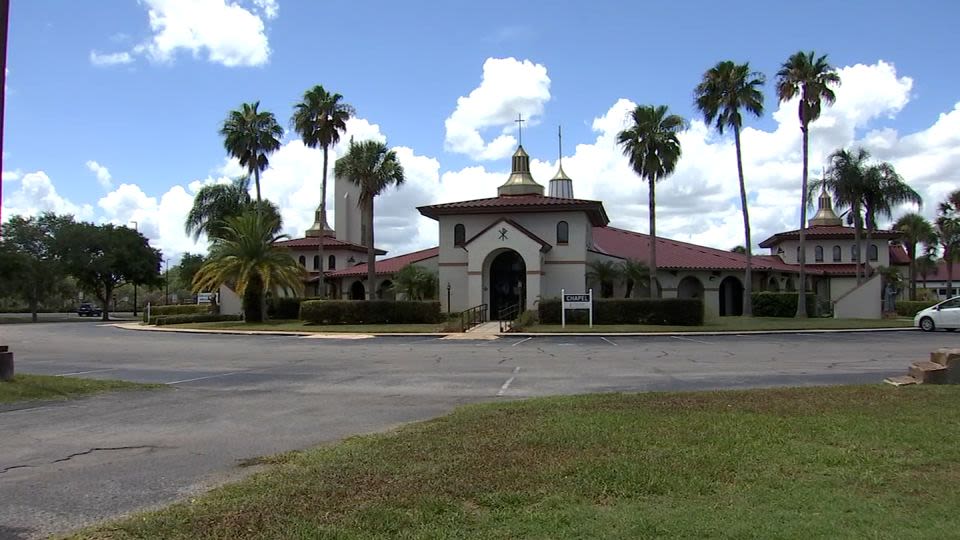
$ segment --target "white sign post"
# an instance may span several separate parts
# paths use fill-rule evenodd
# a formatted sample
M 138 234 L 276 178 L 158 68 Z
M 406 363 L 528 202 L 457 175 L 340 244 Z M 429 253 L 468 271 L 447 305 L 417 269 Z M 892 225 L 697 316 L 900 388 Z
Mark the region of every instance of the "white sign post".
M 564 289 L 561 289 L 562 307 L 561 312 L 562 328 L 566 326 L 566 319 L 565 314 L 567 309 L 587 309 L 589 312 L 589 325 L 592 329 L 593 323 L 593 312 L 592 289 L 588 289 L 587 294 L 567 294 Z

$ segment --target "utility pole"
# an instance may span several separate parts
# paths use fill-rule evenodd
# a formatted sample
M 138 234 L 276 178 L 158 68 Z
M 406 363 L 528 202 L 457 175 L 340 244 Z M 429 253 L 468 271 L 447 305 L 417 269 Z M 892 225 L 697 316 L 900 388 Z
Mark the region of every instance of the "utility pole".
M 164 276 L 165 292 L 164 305 L 169 305 L 169 282 L 168 267 L 169 259 L 164 259 L 164 269 L 165 267 Z
M 138 286 L 136 282 L 134 282 L 133 309 L 133 317 L 137 317 L 137 298 Z M 135 231 L 138 231 L 138 221 L 132 220 L 129 223 L 133 223 Z
M 3 141 L 4 123 L 5 97 L 5 82 L 7 58 L 7 49 L 9 13 L 9 0 L 0 0 L 0 171 L 3 171 L 3 164 L 2 151 L 4 147 Z M 2 183 L 0 180 L 0 237 L 2 237 Z

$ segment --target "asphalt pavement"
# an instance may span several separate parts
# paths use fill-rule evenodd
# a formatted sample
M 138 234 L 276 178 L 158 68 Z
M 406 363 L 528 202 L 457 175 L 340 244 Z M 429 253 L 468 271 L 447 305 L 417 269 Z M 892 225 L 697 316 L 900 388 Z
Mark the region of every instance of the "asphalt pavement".
M 331 442 L 353 434 L 380 431 L 445 413 L 463 403 L 589 392 L 712 389 L 879 382 L 886 376 L 904 373 L 907 365 L 937 347 L 960 346 L 960 335 L 911 331 L 867 333 L 694 336 L 511 336 L 489 341 L 446 340 L 431 336 L 398 336 L 363 339 L 327 339 L 311 337 L 179 334 L 130 331 L 94 322 L 0 325 L 0 340 L 15 352 L 18 372 L 116 379 L 167 384 L 167 390 L 104 394 L 65 402 L 25 403 L 0 408 L 0 538 L 29 538 L 63 531 L 187 497 L 245 474 L 251 469 L 241 465 L 251 458 Z

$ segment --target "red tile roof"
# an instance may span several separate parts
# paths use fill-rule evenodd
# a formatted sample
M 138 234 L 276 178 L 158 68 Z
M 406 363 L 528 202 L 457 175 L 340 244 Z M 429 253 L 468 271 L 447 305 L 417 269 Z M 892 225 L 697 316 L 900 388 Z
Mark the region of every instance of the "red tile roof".
M 855 230 L 853 227 L 838 226 L 818 226 L 805 228 L 805 239 L 821 239 L 823 238 L 850 239 L 854 238 Z M 790 240 L 799 239 L 799 230 L 795 230 L 785 232 L 777 233 L 760 243 L 759 246 L 765 248 L 770 248 L 786 240 Z M 873 238 L 884 239 L 895 239 L 900 237 L 901 233 L 897 231 L 885 230 L 878 230 L 871 233 Z
M 900 265 L 910 265 L 910 258 L 905 247 L 901 244 L 891 244 L 889 247 L 889 259 L 891 264 Z
M 746 263 L 745 255 L 669 239 L 657 237 L 657 258 L 658 268 L 726 270 L 744 270 Z M 597 252 L 621 258 L 647 261 L 649 252 L 649 235 L 611 227 L 593 227 L 593 241 Z M 753 256 L 753 269 L 792 272 L 798 272 L 800 267 L 785 263 L 776 256 Z M 808 266 L 812 273 L 818 273 Z
M 305 237 L 277 242 L 278 246 L 294 249 L 301 248 L 318 248 L 320 237 Z M 367 247 L 339 240 L 333 237 L 326 236 L 322 238 L 324 247 L 336 248 L 365 253 L 367 252 Z M 388 253 L 378 248 L 376 252 L 379 256 Z
M 393 274 L 408 265 L 423 261 L 434 257 L 438 257 L 439 253 L 439 247 L 435 247 L 377 261 L 375 265 L 376 275 Z M 356 276 L 358 277 L 367 275 L 367 264 L 363 263 L 355 266 L 327 273 L 326 276 L 331 278 L 352 277 Z
M 417 207 L 421 214 L 434 219 L 441 215 L 462 214 L 514 213 L 543 212 L 547 209 L 557 211 L 578 210 L 587 212 L 592 224 L 596 226 L 603 226 L 610 222 L 601 202 L 597 201 L 551 197 L 539 195 L 518 195 L 516 196 L 505 196 Z
M 941 260 L 937 262 L 936 271 L 926 274 L 926 281 L 942 281 L 946 282 L 948 278 L 947 265 L 945 261 Z M 954 262 L 952 266 L 952 276 L 954 283 L 954 287 L 960 286 L 960 262 Z M 917 277 L 918 281 L 922 280 L 923 276 L 917 271 Z

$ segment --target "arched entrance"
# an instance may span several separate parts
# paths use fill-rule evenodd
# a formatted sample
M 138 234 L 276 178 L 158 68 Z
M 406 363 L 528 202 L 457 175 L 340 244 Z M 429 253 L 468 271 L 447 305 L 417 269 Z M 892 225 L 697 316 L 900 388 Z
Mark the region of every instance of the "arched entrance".
M 378 285 L 377 298 L 383 300 L 395 300 L 396 298 L 395 292 L 393 289 L 393 285 L 391 280 L 385 280 Z
M 721 281 L 719 291 L 719 312 L 720 316 L 743 316 L 743 299 L 744 289 L 740 280 L 732 276 L 728 276 Z
M 351 286 L 350 291 L 350 300 L 365 300 L 365 289 L 363 283 L 359 281 L 355 281 Z
M 524 308 L 525 302 L 526 280 L 526 265 L 520 254 L 512 250 L 505 250 L 494 257 L 490 264 L 489 273 L 489 313 L 491 319 L 497 319 L 502 309 L 518 305 L 521 312 Z
M 679 282 L 677 290 L 677 297 L 684 299 L 704 299 L 704 288 L 700 280 L 692 276 L 686 276 Z

